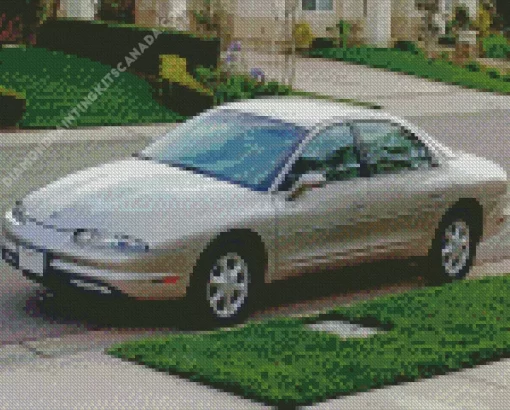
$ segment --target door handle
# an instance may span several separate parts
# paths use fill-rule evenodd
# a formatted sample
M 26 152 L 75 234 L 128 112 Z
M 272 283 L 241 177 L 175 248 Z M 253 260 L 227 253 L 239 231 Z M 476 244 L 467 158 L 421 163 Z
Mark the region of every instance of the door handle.
M 429 198 L 435 201 L 443 201 L 444 199 L 444 194 L 440 193 L 434 193 L 429 195 Z

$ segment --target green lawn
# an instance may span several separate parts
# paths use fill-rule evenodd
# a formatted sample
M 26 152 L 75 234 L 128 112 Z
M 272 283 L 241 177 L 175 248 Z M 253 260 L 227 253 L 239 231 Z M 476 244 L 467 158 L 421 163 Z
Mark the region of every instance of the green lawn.
M 362 64 L 369 66 L 413 75 L 424 78 L 486 91 L 496 92 L 506 94 L 510 93 L 510 76 L 502 76 L 498 78 L 472 64 L 468 64 L 471 68 L 456 65 L 448 61 L 440 59 L 427 59 L 422 52 L 416 53 L 391 49 L 376 49 L 364 46 L 344 49 L 340 48 L 318 49 L 310 51 L 310 56 L 328 58 Z
M 112 68 L 87 59 L 39 48 L 0 48 L 0 87 L 26 94 L 27 106 L 25 115 L 19 126 L 24 128 L 37 127 L 54 127 L 62 125 L 62 121 L 94 88 Z M 149 83 L 126 71 L 117 78 L 112 76 L 113 82 L 105 92 L 83 113 L 79 111 L 79 116 L 75 126 L 91 126 L 161 122 L 175 122 L 178 117 L 175 113 L 161 106 L 153 100 Z
M 510 354 L 510 277 L 493 277 L 480 280 L 471 280 L 384 297 L 356 304 L 350 307 L 340 307 L 326 314 L 299 318 L 283 318 L 260 322 L 250 322 L 243 327 L 200 334 L 173 335 L 112 346 L 108 351 L 112 355 L 137 362 L 162 371 L 185 376 L 191 380 L 203 382 L 272 405 L 304 405 L 381 386 L 444 373 Z M 381 326 L 390 331 L 365 339 L 351 339 L 343 340 L 332 334 L 308 330 L 302 324 L 329 318 L 346 319 L 359 323 Z

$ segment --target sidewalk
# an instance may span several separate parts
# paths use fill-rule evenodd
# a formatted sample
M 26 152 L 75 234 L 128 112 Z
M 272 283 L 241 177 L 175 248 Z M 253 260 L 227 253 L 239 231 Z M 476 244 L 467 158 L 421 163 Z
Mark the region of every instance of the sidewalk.
M 22 144 L 36 144 L 47 138 L 56 143 L 70 143 L 84 141 L 98 141 L 137 140 L 141 138 L 145 138 L 149 141 L 163 135 L 170 129 L 178 125 L 174 123 L 166 123 L 164 124 L 132 125 L 117 126 L 91 127 L 71 129 L 59 131 L 50 129 L 46 130 L 21 129 L 11 130 L 0 130 L 0 147 L 11 146 Z
M 5 346 L 0 349 L 0 408 L 11 409 L 49 409 L 88 408 L 157 409 L 207 409 L 220 407 L 235 409 L 270 408 L 262 404 L 169 374 L 158 372 L 140 365 L 123 361 L 105 354 L 103 350 L 115 342 L 143 337 L 155 336 L 161 332 L 129 332 L 102 331 L 92 332 Z M 436 377 L 329 400 L 309 407 L 320 409 L 348 409 L 359 408 L 382 409 L 474 409 L 505 408 L 510 396 L 510 359 L 508 359 Z M 469 278 L 510 273 L 510 259 L 498 262 L 474 266 Z

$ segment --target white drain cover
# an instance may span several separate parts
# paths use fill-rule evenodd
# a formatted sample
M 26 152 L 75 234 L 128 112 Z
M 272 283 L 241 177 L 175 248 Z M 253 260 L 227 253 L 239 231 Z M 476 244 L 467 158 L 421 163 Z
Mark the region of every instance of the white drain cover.
M 337 335 L 343 338 L 360 338 L 369 337 L 378 333 L 382 333 L 383 331 L 379 329 L 370 327 L 366 327 L 348 322 L 344 321 L 333 321 L 330 320 L 328 321 L 319 322 L 315 323 L 306 325 L 313 330 L 318 331 L 326 331 Z

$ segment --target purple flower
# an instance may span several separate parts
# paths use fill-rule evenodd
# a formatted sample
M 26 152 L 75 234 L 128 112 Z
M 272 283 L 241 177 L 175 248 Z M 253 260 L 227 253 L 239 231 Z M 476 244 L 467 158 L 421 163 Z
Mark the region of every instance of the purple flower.
M 260 68 L 252 68 L 250 71 L 250 76 L 260 82 L 266 81 L 265 80 L 265 75 L 262 69 Z
M 231 43 L 230 44 L 228 48 L 228 51 L 241 51 L 241 42 L 239 41 L 235 41 Z

